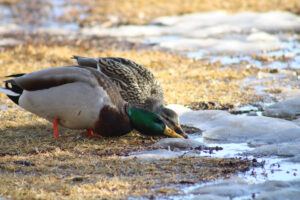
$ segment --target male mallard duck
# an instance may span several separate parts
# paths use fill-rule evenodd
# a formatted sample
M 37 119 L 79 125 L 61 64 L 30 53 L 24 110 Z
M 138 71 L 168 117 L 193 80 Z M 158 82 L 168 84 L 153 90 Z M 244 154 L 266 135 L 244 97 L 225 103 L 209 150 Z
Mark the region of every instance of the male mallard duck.
M 146 135 L 155 136 L 166 135 L 172 137 L 182 137 L 167 126 L 157 114 L 132 106 L 122 99 L 115 84 L 104 74 L 92 68 L 83 68 L 79 66 L 65 66 L 45 69 L 27 74 L 22 74 L 7 76 L 14 78 L 5 81 L 5 88 L 0 88 L 0 91 L 4 93 L 14 102 L 23 108 L 41 117 L 53 122 L 53 132 L 55 138 L 59 138 L 57 124 L 73 129 L 87 129 L 87 135 L 96 137 L 103 136 L 118 136 L 123 135 L 129 132 L 134 128 Z
M 164 102 L 164 93 L 162 88 L 155 78 L 153 74 L 149 70 L 142 66 L 130 60 L 122 58 L 117 57 L 95 58 L 91 58 L 76 56 L 71 57 L 76 59 L 78 64 L 83 67 L 86 66 L 96 68 L 102 72 L 110 78 L 118 87 L 121 95 L 124 100 L 135 106 L 155 113 L 162 117 L 163 120 L 167 125 L 178 133 L 187 138 L 187 135 L 183 131 L 179 123 L 178 115 L 174 111 L 170 109 L 165 107 Z

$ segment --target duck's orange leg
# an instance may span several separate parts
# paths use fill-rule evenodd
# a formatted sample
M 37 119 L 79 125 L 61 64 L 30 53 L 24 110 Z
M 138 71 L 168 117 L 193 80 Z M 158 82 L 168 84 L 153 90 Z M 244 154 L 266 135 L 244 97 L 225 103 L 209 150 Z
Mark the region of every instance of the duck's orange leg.
M 59 136 L 58 127 L 58 120 L 57 119 L 53 119 L 53 132 L 54 136 L 56 139 L 60 139 L 62 137 Z
M 92 137 L 98 138 L 102 138 L 102 136 L 98 135 L 94 135 L 92 130 L 88 129 L 86 131 L 86 135 Z

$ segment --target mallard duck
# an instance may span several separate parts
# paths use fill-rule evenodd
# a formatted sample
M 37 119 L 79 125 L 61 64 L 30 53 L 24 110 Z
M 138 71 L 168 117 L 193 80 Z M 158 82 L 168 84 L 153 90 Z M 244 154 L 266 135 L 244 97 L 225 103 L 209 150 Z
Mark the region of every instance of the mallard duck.
M 159 136 L 164 135 L 181 138 L 182 136 L 169 128 L 157 114 L 133 106 L 122 99 L 115 84 L 104 74 L 92 68 L 83 68 L 79 66 L 65 66 L 61 67 L 55 67 L 41 70 L 26 74 L 10 75 L 11 79 L 5 81 L 5 88 L 0 88 L 0 91 L 4 93 L 15 103 L 25 109 L 41 117 L 53 122 L 53 133 L 55 138 L 60 138 L 57 126 L 58 124 L 71 129 L 87 129 L 87 135 L 95 137 L 106 136 L 120 136 L 130 132 L 133 128 L 137 129 L 140 133 L 151 136 Z
M 134 106 L 153 112 L 161 116 L 163 120 L 167 125 L 178 133 L 187 138 L 187 136 L 182 129 L 179 123 L 178 115 L 174 111 L 170 109 L 165 107 L 164 102 L 164 93 L 162 88 L 155 78 L 153 74 L 149 70 L 142 66 L 130 60 L 122 58 L 116 57 L 90 58 L 86 57 L 74 56 L 72 58 L 77 60 L 77 63 L 81 66 L 86 66 L 90 67 L 95 68 L 102 72 L 110 78 L 117 86 L 123 99 L 128 102 Z

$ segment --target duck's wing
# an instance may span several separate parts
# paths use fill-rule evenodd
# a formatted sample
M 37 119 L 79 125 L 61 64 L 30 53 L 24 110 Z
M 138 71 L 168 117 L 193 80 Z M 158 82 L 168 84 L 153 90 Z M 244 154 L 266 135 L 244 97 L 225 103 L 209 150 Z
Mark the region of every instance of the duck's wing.
M 120 89 L 121 96 L 127 101 L 135 106 L 142 108 L 149 109 L 145 102 L 148 98 L 153 99 L 157 102 L 161 102 L 163 104 L 164 95 L 163 90 L 159 83 L 155 79 L 153 74 L 145 67 L 134 62 L 128 59 L 116 57 L 91 58 L 76 56 L 72 57 L 77 60 L 78 64 L 82 66 L 87 66 L 97 68 L 115 82 Z
M 49 68 L 29 73 L 6 81 L 6 83 L 11 83 L 16 85 L 22 89 L 29 91 L 33 91 L 47 89 L 70 83 L 77 82 L 84 82 L 91 85 L 96 85 L 95 79 L 91 79 L 91 74 L 88 70 L 74 66 L 66 66 L 64 67 L 57 67 Z
M 94 68 L 100 68 L 101 71 L 106 74 L 110 77 L 115 76 L 114 78 L 118 77 L 118 74 L 126 74 L 129 72 L 127 71 L 132 71 L 137 78 L 141 78 L 144 81 L 152 82 L 155 78 L 154 76 L 148 69 L 141 65 L 135 62 L 128 59 L 117 57 L 108 57 L 92 58 L 77 56 L 74 55 L 72 58 L 77 60 L 77 63 L 81 66 L 86 66 Z M 123 78 L 121 77 L 120 76 L 119 80 Z
M 55 67 L 41 70 L 18 76 L 16 78 L 5 81 L 5 87 L 1 91 L 7 94 L 14 102 L 18 104 L 18 100 L 24 90 L 29 91 L 35 91 L 58 87 L 66 84 L 79 82 L 87 84 L 95 88 L 99 86 L 105 90 L 111 98 L 112 102 L 117 105 L 123 102 L 117 100 L 121 98 L 117 88 L 115 84 L 104 74 L 94 69 L 90 68 L 84 68 L 77 66 L 65 66 L 63 67 Z
M 135 99 L 138 94 L 140 99 L 139 101 L 143 106 L 141 107 L 149 110 L 150 107 L 145 104 L 146 101 L 150 101 L 159 104 L 164 104 L 164 93 L 162 88 L 158 81 L 155 78 L 151 71 L 150 71 L 145 67 L 131 60 L 123 58 L 117 57 L 109 57 L 105 58 L 99 58 L 99 62 L 100 68 L 103 68 L 103 72 L 109 76 L 115 75 L 114 79 L 122 80 L 129 85 L 134 83 L 140 90 L 131 97 Z M 136 90 L 134 87 L 130 90 Z M 124 93 L 128 92 L 125 89 Z M 129 87 L 126 88 L 130 91 Z
M 120 65 L 118 66 L 124 66 L 129 69 L 135 73 L 137 77 L 140 76 L 145 82 L 145 80 L 151 82 L 155 79 L 154 75 L 145 67 L 131 60 L 123 58 L 117 57 L 108 57 L 106 58 L 100 58 L 99 61 L 103 60 L 103 61 L 107 60 L 111 60 Z M 101 62 L 100 63 L 101 65 Z
M 129 64 L 129 61 L 125 63 L 125 59 L 119 58 L 99 58 L 98 62 L 100 67 L 101 71 L 105 74 L 116 83 L 116 84 L 120 89 L 120 93 L 123 99 L 135 106 L 142 108 L 144 108 L 144 103 L 149 95 L 151 84 L 149 81 L 145 80 L 143 76 L 135 69 L 133 64 Z

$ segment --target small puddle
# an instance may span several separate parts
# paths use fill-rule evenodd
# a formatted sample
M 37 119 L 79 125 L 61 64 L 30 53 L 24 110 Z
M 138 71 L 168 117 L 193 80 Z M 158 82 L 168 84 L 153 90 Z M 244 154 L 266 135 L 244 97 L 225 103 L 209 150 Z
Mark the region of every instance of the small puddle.
M 201 152 L 201 156 L 206 155 L 204 156 L 223 158 L 246 158 L 251 160 L 256 158 L 258 162 L 266 162 L 263 168 L 259 167 L 252 169 L 244 174 L 244 173 L 238 175 L 245 178 L 249 181 L 252 181 L 256 183 L 262 182 L 268 180 L 277 180 L 288 181 L 296 179 L 299 179 L 299 175 L 298 168 L 300 171 L 300 163 L 295 163 L 286 161 L 286 158 L 281 158 L 276 156 L 270 157 L 264 157 L 258 158 L 251 156 L 244 156 L 240 153 L 253 150 L 255 148 L 249 147 L 248 143 L 219 143 L 207 142 L 203 137 L 195 136 L 195 137 L 191 136 L 190 138 L 203 143 L 210 147 L 214 147 L 219 146 L 224 149 L 219 151 L 214 151 L 210 154 Z

